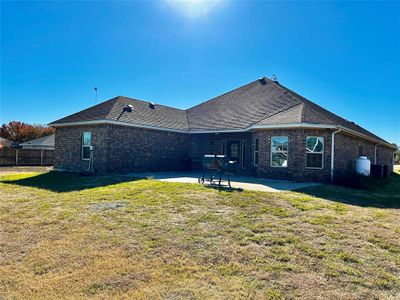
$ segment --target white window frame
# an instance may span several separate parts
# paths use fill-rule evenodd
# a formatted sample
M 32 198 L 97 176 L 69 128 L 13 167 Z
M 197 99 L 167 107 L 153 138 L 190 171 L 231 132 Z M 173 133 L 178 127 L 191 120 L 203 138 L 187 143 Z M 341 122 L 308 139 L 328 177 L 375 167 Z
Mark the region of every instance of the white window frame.
M 260 162 L 259 150 L 260 148 L 260 142 L 259 138 L 255 138 L 254 141 L 253 158 L 253 165 L 258 167 Z M 258 162 L 256 165 L 256 156 L 258 158 Z M 258 140 L 258 149 L 256 148 L 257 142 Z
M 245 169 L 246 150 L 245 147 L 246 149 L 246 142 L 247 141 L 243 140 L 241 142 L 241 147 L 240 160 L 241 168 L 244 169 Z
M 287 136 L 272 136 L 271 139 L 270 156 L 270 166 L 274 168 L 286 168 L 288 167 L 289 159 L 289 137 Z M 287 152 L 287 165 L 285 166 L 274 166 L 272 165 L 272 161 L 273 151 L 272 153 L 273 147 L 273 139 L 275 138 L 287 138 L 287 151 L 276 151 L 273 153 L 283 153 Z
M 324 156 L 325 144 L 325 140 L 323 136 L 307 136 L 306 139 L 306 152 L 305 163 L 306 169 L 317 169 L 319 170 L 324 169 Z M 308 152 L 307 146 L 307 142 L 308 138 L 322 138 L 322 148 L 321 152 Z M 312 153 L 317 154 L 321 153 L 322 155 L 322 166 L 320 167 L 308 167 L 307 164 L 307 155 L 308 153 Z
M 82 132 L 82 139 L 81 156 L 82 160 L 90 160 L 90 156 L 89 158 L 84 158 L 84 149 L 85 147 L 89 147 L 89 154 L 90 152 L 90 148 L 92 145 L 92 135 L 90 131 L 86 131 Z M 88 145 L 84 145 L 84 137 L 85 133 L 89 133 L 90 135 L 90 144 Z

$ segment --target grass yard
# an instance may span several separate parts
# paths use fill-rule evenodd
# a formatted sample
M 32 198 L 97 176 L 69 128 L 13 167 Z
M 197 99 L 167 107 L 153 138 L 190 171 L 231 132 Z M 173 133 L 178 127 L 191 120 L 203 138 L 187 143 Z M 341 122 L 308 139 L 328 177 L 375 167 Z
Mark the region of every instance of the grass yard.
M 95 298 L 233 299 L 243 298 L 278 299 L 400 299 L 400 174 L 393 175 L 387 185 L 374 192 L 347 189 L 329 185 L 304 189 L 300 192 L 269 193 L 242 191 L 222 191 L 197 185 L 160 182 L 149 180 L 133 180 L 126 177 L 80 177 L 75 175 L 51 172 L 47 173 L 5 175 L 0 178 L 0 299 Z

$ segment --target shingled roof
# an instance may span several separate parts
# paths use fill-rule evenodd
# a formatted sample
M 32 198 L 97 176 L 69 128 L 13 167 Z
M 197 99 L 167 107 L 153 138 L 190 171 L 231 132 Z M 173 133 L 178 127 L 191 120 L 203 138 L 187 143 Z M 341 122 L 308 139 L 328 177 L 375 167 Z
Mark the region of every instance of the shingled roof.
M 152 106 L 151 102 L 139 100 L 121 96 L 119 96 L 109 100 L 58 120 L 48 124 L 52 126 L 59 124 L 77 123 L 91 121 L 103 121 L 105 120 L 154 127 L 188 131 L 186 112 L 183 110 L 161 105 L 156 105 Z M 133 112 L 124 112 L 123 109 L 128 105 L 133 105 Z
M 246 130 L 256 127 L 291 124 L 305 124 L 341 126 L 385 143 L 387 142 L 365 129 L 334 114 L 276 82 L 264 77 L 186 110 L 183 110 L 161 105 L 152 106 L 149 102 L 120 96 L 91 107 L 74 114 L 50 123 L 53 126 L 58 126 L 91 121 L 110 121 L 150 127 L 188 132 L 195 132 L 241 130 Z M 123 112 L 123 108 L 130 104 L 134 107 L 132 112 Z

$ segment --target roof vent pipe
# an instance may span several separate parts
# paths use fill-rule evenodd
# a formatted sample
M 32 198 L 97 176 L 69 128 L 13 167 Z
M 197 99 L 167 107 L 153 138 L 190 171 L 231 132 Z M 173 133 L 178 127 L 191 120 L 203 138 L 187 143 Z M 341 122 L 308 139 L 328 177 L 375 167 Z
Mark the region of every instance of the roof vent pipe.
M 129 105 L 127 105 L 123 108 L 123 112 L 132 112 L 133 110 L 133 105 L 127 104 Z
M 121 116 L 122 116 L 124 112 L 129 112 L 129 113 L 133 111 L 134 108 L 133 105 L 127 104 L 122 110 L 120 114 L 117 119 L 118 120 L 119 120 Z
M 264 77 L 260 79 L 260 83 L 263 85 L 266 85 L 267 83 L 267 81 L 265 77 Z

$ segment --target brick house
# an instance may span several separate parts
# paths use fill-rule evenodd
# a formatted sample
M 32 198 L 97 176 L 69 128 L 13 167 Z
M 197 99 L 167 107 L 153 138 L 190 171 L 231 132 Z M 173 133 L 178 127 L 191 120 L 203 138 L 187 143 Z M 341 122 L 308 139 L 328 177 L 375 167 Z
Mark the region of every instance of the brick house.
M 394 147 L 384 140 L 359 126 L 332 113 L 274 81 L 262 78 L 186 110 L 183 110 L 120 96 L 109 100 L 48 124 L 56 128 L 55 139 L 55 168 L 70 171 L 82 171 L 88 168 L 91 145 L 93 150 L 93 169 L 99 173 L 115 172 L 183 170 L 190 161 L 193 168 L 198 168 L 201 157 L 206 154 L 225 154 L 241 163 L 239 173 L 298 181 L 330 181 L 337 171 L 354 171 L 356 158 L 361 155 L 367 155 L 372 164 L 392 164 Z

